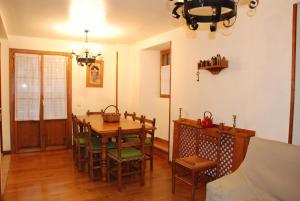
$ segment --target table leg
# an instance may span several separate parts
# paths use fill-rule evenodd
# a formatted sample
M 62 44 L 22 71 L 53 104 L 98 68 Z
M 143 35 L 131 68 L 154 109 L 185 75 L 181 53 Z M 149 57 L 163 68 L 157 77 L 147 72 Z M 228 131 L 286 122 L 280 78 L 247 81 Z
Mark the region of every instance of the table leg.
M 102 149 L 101 158 L 101 169 L 102 177 L 102 181 L 107 181 L 107 147 L 108 139 L 104 137 L 102 137 L 101 140 Z

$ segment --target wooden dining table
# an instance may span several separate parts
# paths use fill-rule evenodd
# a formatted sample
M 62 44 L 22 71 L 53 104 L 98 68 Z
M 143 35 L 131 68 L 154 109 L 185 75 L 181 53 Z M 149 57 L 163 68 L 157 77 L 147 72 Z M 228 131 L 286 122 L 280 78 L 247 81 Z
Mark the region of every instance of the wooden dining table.
M 92 131 L 97 135 L 100 137 L 101 145 L 101 169 L 102 181 L 107 181 L 107 144 L 109 140 L 109 138 L 114 137 L 117 135 L 118 128 L 120 127 L 124 130 L 137 129 L 142 127 L 142 124 L 138 121 L 134 121 L 130 118 L 126 119 L 121 117 L 120 122 L 112 123 L 104 122 L 101 114 L 93 114 L 91 115 L 87 115 L 79 116 L 77 117 L 79 121 L 83 122 L 83 120 L 90 123 Z M 145 124 L 145 129 L 148 130 L 155 129 L 150 125 Z

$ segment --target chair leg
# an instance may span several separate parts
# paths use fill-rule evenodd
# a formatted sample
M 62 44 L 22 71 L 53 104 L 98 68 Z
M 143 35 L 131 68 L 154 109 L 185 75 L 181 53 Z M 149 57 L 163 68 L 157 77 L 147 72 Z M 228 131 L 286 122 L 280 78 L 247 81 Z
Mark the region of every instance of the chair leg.
M 150 170 L 153 171 L 153 144 L 150 148 Z
M 174 160 L 172 163 L 172 193 L 175 194 L 175 184 L 176 180 L 175 182 L 176 177 L 175 179 L 176 172 L 176 168 Z
M 195 190 L 196 186 L 195 187 L 196 181 L 196 176 L 195 172 L 192 172 L 192 194 L 191 201 L 194 201 L 195 194 Z
M 107 157 L 107 181 L 110 182 L 110 172 L 111 168 L 110 165 L 111 161 L 110 163 L 110 157 Z
M 75 163 L 76 159 L 76 146 L 73 140 L 72 150 L 73 154 L 73 160 Z
M 81 148 L 82 147 L 78 146 L 78 151 L 77 149 L 78 153 L 78 167 L 79 171 L 82 171 L 82 159 Z
M 118 189 L 120 193 L 122 190 L 122 163 L 120 162 L 118 162 Z
M 92 169 L 94 169 L 93 165 L 94 167 L 93 154 L 91 151 L 89 154 L 89 174 L 91 179 L 94 180 L 95 179 L 94 174 L 94 170 Z
M 141 178 L 141 186 L 144 186 L 144 182 L 145 168 L 145 159 L 144 157 L 141 161 L 141 167 L 140 172 L 141 170 L 140 174 Z

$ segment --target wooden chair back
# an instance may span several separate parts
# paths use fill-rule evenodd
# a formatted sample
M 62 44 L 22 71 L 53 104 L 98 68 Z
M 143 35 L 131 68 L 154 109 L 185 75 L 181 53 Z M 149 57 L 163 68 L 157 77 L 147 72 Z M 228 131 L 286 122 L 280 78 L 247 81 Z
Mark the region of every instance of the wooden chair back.
M 74 140 L 79 138 L 81 129 L 82 129 L 81 125 L 77 117 L 75 117 L 77 116 L 72 114 L 72 120 L 73 132 L 73 136 Z
M 83 134 L 86 140 L 88 149 L 91 150 L 92 150 L 92 133 L 91 126 L 89 122 L 87 123 L 84 118 L 83 123 Z
M 145 132 L 148 134 L 149 134 L 154 137 L 155 127 L 156 123 L 156 119 L 154 117 L 151 121 L 151 119 L 147 119 L 145 115 L 144 118 L 144 122 L 147 126 L 147 124 L 151 126 L 152 128 L 153 126 L 153 129 L 149 129 Z
M 141 115 L 142 116 L 135 116 L 134 121 L 136 120 L 140 122 L 141 123 L 145 123 L 145 116 Z
M 143 123 L 142 128 L 136 129 L 131 129 L 123 130 L 120 126 L 117 132 L 117 140 L 116 144 L 117 148 L 117 154 L 118 158 L 121 158 L 121 152 L 123 148 L 134 147 L 139 147 L 141 151 L 141 152 L 144 156 L 144 150 L 145 134 L 146 136 L 145 130 L 145 126 Z M 128 135 L 133 136 L 131 135 L 135 135 L 140 138 L 139 139 L 138 141 L 130 141 L 128 142 L 123 140 L 123 137 L 125 137 Z
M 126 110 L 124 114 L 125 119 L 127 119 L 127 117 L 131 117 L 133 121 L 135 121 L 136 113 L 135 112 L 131 113 L 128 113 Z
M 205 128 L 198 130 L 201 132 L 197 135 L 196 140 L 196 155 L 200 157 L 208 160 L 215 161 L 219 164 L 220 160 L 221 150 L 221 139 L 222 129 L 218 128 Z M 214 171 L 209 173 L 210 174 L 216 177 L 218 177 L 219 173 L 219 166 L 218 164 L 217 167 Z
M 96 112 L 92 112 L 89 110 L 87 110 L 86 114 L 89 115 L 93 115 L 102 114 L 103 112 L 104 111 Z

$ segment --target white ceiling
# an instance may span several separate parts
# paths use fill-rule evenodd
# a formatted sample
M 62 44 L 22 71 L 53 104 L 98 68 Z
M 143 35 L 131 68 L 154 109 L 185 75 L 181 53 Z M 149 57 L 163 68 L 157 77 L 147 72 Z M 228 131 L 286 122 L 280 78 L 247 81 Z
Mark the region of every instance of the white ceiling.
M 116 43 L 131 43 L 139 41 L 163 32 L 169 31 L 182 25 L 178 20 L 172 18 L 171 13 L 174 4 L 168 0 L 0 0 L 0 7 L 7 29 L 8 35 L 13 35 L 59 39 L 68 40 L 84 40 L 84 29 L 90 29 L 89 37 L 93 42 Z

